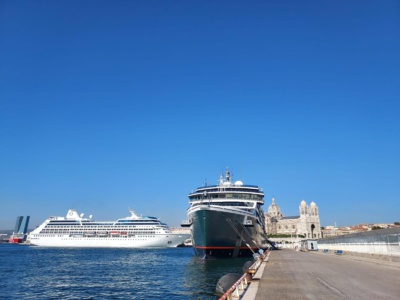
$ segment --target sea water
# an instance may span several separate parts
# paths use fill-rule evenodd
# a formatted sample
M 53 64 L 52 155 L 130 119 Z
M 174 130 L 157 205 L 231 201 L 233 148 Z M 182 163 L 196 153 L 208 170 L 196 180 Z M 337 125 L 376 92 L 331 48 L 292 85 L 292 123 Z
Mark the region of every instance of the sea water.
M 242 273 L 243 264 L 252 258 L 205 260 L 195 256 L 192 248 L 156 248 L 134 249 L 83 248 L 52 248 L 21 245 L 0 244 L 0 298 L 9 299 L 177 299 L 216 299 L 214 291 L 218 280 L 227 273 Z

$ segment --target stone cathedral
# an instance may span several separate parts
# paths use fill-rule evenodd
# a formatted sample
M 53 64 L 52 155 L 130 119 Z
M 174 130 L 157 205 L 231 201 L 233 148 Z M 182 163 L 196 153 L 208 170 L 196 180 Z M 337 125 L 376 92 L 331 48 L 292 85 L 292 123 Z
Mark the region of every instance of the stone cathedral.
M 275 198 L 272 198 L 272 202 L 268 209 L 268 211 L 265 215 L 268 235 L 283 234 L 293 235 L 294 238 L 297 235 L 303 235 L 309 239 L 315 239 L 322 238 L 319 214 L 317 205 L 312 201 L 309 206 L 303 199 L 299 206 L 299 216 L 284 216 L 281 212 L 279 206 L 275 202 Z

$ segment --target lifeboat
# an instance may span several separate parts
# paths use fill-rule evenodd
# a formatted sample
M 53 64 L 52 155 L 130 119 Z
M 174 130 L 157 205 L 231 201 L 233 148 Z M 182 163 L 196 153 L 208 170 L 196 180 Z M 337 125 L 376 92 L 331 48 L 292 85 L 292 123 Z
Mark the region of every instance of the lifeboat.
M 79 238 L 83 237 L 83 234 L 81 233 L 74 233 L 70 234 L 70 237 L 75 237 Z
M 83 235 L 86 237 L 94 237 L 96 234 L 96 232 L 87 232 Z
M 110 231 L 110 235 L 113 236 L 119 236 L 120 235 L 120 231 Z

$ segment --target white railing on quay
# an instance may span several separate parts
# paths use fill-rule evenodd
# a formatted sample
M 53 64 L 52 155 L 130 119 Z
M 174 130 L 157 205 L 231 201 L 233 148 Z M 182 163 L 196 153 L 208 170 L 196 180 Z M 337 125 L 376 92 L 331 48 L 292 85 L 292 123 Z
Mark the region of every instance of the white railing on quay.
M 386 243 L 382 242 L 350 243 L 336 243 L 326 244 L 319 242 L 319 249 L 336 250 L 340 250 L 349 252 L 353 252 L 369 254 L 383 255 L 392 256 L 400 256 L 400 243 Z
M 251 282 L 251 280 L 254 275 L 255 274 L 262 263 L 263 261 L 268 259 L 270 252 L 266 251 L 251 265 L 247 272 L 242 275 L 237 282 L 234 283 L 231 288 L 230 288 L 218 299 L 221 300 L 232 300 L 232 298 L 236 298 L 239 299 L 244 294 L 247 287 Z

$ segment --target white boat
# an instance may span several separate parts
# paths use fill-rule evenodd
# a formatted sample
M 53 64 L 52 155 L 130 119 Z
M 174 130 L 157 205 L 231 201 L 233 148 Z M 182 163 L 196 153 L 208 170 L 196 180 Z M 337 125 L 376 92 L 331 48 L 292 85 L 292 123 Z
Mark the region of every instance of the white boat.
M 143 216 L 138 216 L 134 211 L 130 210 L 131 216 L 113 221 L 94 221 L 92 217 L 84 218 L 84 214 L 79 215 L 76 210 L 70 209 L 65 217 L 50 217 L 28 235 L 28 242 L 32 245 L 54 247 L 116 247 L 134 248 L 147 247 L 176 247 L 181 244 L 190 237 L 190 234 L 180 233 L 172 233 L 167 225 L 155 217 Z

